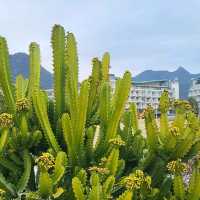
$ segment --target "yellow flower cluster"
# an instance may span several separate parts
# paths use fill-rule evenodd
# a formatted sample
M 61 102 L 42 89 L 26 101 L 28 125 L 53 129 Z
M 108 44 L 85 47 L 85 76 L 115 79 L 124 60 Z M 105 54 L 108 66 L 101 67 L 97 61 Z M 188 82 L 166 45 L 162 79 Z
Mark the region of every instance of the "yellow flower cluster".
M 176 100 L 175 99 L 174 104 L 175 107 L 179 107 L 186 110 L 191 110 L 192 108 L 189 102 L 185 100 Z
M 9 128 L 13 126 L 13 116 L 11 114 L 7 113 L 3 113 L 1 114 L 0 115 L 0 127 L 7 128 Z
M 29 111 L 30 107 L 30 103 L 29 99 L 25 98 L 23 98 L 18 100 L 17 100 L 16 104 L 16 108 L 18 112 L 25 112 Z
M 46 169 L 48 172 L 48 170 L 53 168 L 55 164 L 55 159 L 53 155 L 49 153 L 42 153 L 42 155 L 36 159 L 36 162 L 40 168 Z
M 174 126 L 172 126 L 169 131 L 171 134 L 171 135 L 175 136 L 179 136 L 180 135 L 180 131 L 178 127 Z
M 151 185 L 151 183 L 152 181 L 150 176 L 145 176 L 143 171 L 139 170 L 136 170 L 135 173 L 132 174 L 124 179 L 125 187 L 129 190 L 140 189 L 141 187 L 146 185 L 149 189 Z
M 122 137 L 116 137 L 118 138 L 111 139 L 110 138 L 109 143 L 117 146 L 125 146 L 125 142 L 120 138 Z
M 178 160 L 169 162 L 167 165 L 167 169 L 172 173 L 183 173 L 187 172 L 188 168 L 187 164 L 182 162 L 181 161 L 179 158 Z
M 110 173 L 110 171 L 106 168 L 94 166 L 92 168 L 91 166 L 88 170 L 92 172 L 96 172 L 103 175 L 106 175 Z

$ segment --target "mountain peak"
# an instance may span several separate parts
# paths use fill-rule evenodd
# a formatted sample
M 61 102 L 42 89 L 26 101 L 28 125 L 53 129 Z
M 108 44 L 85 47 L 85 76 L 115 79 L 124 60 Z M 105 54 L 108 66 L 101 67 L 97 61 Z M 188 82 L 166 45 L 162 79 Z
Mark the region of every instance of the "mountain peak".
M 180 66 L 180 68 L 179 66 L 175 72 L 182 73 L 187 73 L 188 74 L 189 73 L 184 67 Z
M 134 76 L 134 80 L 139 81 L 159 80 L 164 80 L 162 79 L 169 80 L 173 80 L 178 78 L 180 87 L 180 97 L 184 99 L 187 99 L 190 85 L 191 79 L 199 75 L 197 74 L 192 74 L 183 67 L 181 66 L 176 69 L 176 70 L 172 72 L 168 71 L 152 71 L 150 74 L 150 71 L 145 71 L 140 74 L 138 74 L 135 78 Z
M 29 55 L 25 53 L 21 52 L 17 53 L 15 53 L 11 55 L 10 56 L 10 62 L 13 76 L 14 80 L 18 74 L 22 74 L 26 79 L 29 75 Z M 46 70 L 46 69 L 41 66 L 41 84 L 42 88 L 47 89 L 51 88 L 52 86 L 52 74 Z

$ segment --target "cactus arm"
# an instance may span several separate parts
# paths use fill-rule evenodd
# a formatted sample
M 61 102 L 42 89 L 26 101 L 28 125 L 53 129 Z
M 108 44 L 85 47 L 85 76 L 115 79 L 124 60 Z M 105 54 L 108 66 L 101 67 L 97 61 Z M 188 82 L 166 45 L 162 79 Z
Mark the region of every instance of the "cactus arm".
M 84 191 L 84 189 L 82 185 L 80 180 L 76 177 L 75 176 L 72 180 L 72 186 L 74 194 L 77 200 L 85 200 Z
M 103 184 L 102 189 L 103 187 L 103 194 L 107 197 L 109 197 L 113 188 L 115 181 L 115 177 L 113 176 L 109 176 Z
M 116 173 L 118 168 L 119 151 L 119 149 L 117 148 L 113 148 L 109 156 L 106 164 L 106 168 L 111 172 L 109 173 L 115 176 Z
M 126 72 L 123 77 L 123 78 L 120 82 L 119 88 L 118 90 L 118 94 L 116 97 L 115 101 L 115 105 L 111 113 L 112 113 L 110 117 L 108 128 L 106 132 L 106 139 L 105 137 L 106 142 L 108 142 L 110 138 L 111 139 L 115 137 L 120 119 L 121 116 L 127 100 L 128 98 L 129 93 L 131 85 L 131 74 L 128 72 Z
M 59 25 L 54 25 L 52 32 L 51 43 L 52 43 L 53 55 L 53 59 L 54 79 L 54 88 L 55 102 L 56 120 L 59 118 L 64 111 L 65 107 L 65 95 L 64 97 L 65 91 L 65 86 L 64 88 L 65 82 L 65 68 L 64 61 L 65 41 L 65 31 L 63 27 Z
M 133 192 L 128 190 L 126 190 L 123 194 L 118 197 L 117 200 L 132 200 L 133 194 Z
M 198 170 L 199 169 L 194 169 L 192 175 L 190 179 L 188 191 L 188 198 L 186 199 L 191 200 L 198 200 L 200 197 L 200 174 Z
M 102 62 L 102 77 L 103 81 L 109 81 L 109 74 L 110 60 L 110 56 L 108 52 L 107 52 L 103 55 Z
M 38 187 L 40 196 L 45 199 L 46 199 L 52 195 L 53 186 L 52 181 L 48 173 L 49 172 L 43 171 L 40 172 L 39 181 L 39 185 Z
M 88 200 L 94 200 L 92 199 L 101 200 L 102 194 L 102 186 L 100 184 L 99 176 L 95 173 L 93 173 L 90 178 L 90 183 L 92 187 L 92 189 L 90 191 L 89 195 Z
M 160 101 L 160 105 L 159 105 L 161 113 L 160 124 L 160 129 L 161 137 L 163 140 L 168 136 L 168 132 L 169 128 L 168 125 L 168 118 L 167 114 L 169 109 L 170 104 L 170 100 L 168 94 L 168 92 L 166 91 L 164 91 L 161 96 Z
M 85 169 L 81 169 L 76 176 L 81 182 L 84 187 L 86 186 L 87 182 L 87 173 Z
M 57 152 L 61 149 L 60 148 L 55 137 L 51 127 L 50 124 L 47 113 L 47 107 L 44 95 L 42 92 L 35 92 L 33 97 L 33 101 L 36 112 L 37 117 L 44 132 L 44 135 L 49 144 L 53 149 L 56 153 Z
M 0 139 L 0 153 L 2 153 L 8 141 L 9 129 L 8 128 L 4 128 L 2 131 Z
M 65 113 L 66 114 L 63 114 L 62 118 L 62 122 L 63 134 L 64 138 L 68 151 L 69 158 L 71 161 L 72 165 L 75 164 L 75 163 L 77 159 L 77 154 L 75 152 L 75 148 L 74 150 L 75 144 L 74 146 L 73 132 L 72 125 L 69 115 Z
M 130 108 L 131 115 L 132 121 L 132 126 L 133 130 L 136 130 L 134 131 L 138 130 L 138 121 L 137 112 L 137 108 L 135 103 L 131 103 Z
M 40 49 L 38 44 L 34 42 L 32 42 L 29 47 L 29 69 L 30 67 L 29 77 L 28 94 L 29 98 L 30 98 L 34 95 L 34 91 L 39 91 L 40 85 Z
M 97 200 L 101 200 L 102 192 L 100 186 L 93 186 L 89 194 L 88 200 L 93 200 L 93 199 Z
M 23 154 L 24 162 L 24 171 L 22 176 L 19 181 L 17 185 L 17 189 L 18 193 L 20 193 L 24 191 L 27 186 L 30 176 L 32 167 L 32 163 L 30 154 L 29 154 L 28 150 L 24 150 Z
M 93 146 L 95 145 L 93 145 L 95 133 L 93 128 L 91 127 L 89 127 L 86 132 L 86 139 L 87 137 L 86 146 L 86 151 L 88 160 L 91 160 L 93 156 L 94 151 L 94 147 Z
M 153 108 L 150 106 L 148 106 L 145 112 L 145 125 L 147 133 L 147 142 L 149 146 L 151 149 L 155 149 L 156 147 L 157 142 L 158 138 L 158 128 L 156 122 Z
M 0 36 L 0 78 L 1 76 L 0 81 L 1 88 L 3 92 L 5 97 L 6 103 L 10 112 L 13 113 L 15 112 L 15 107 L 14 92 L 12 83 L 11 72 L 9 61 L 9 54 L 6 39 Z
M 75 130 L 76 136 L 74 136 L 74 140 L 78 151 L 78 153 L 80 148 L 83 143 L 85 129 L 85 125 L 87 112 L 88 99 L 89 91 L 89 84 L 87 80 L 81 84 L 80 93 L 78 101 L 78 108 L 77 123 L 74 128 Z
M 24 98 L 26 96 L 26 92 L 28 87 L 28 80 L 24 79 L 22 75 L 18 75 L 16 78 L 16 100 L 18 100 Z
M 120 177 L 124 171 L 125 167 L 125 160 L 121 159 L 122 160 L 118 160 L 118 165 L 117 163 L 118 167 L 117 165 L 117 171 L 115 176 L 118 177 Z
M 64 175 L 65 171 L 65 167 L 63 166 L 59 166 L 61 167 L 57 168 L 52 177 L 52 181 L 53 185 L 57 185 Z
M 65 172 L 65 168 L 67 164 L 67 155 L 63 152 L 58 152 L 58 153 L 56 157 L 55 166 L 54 172 L 52 178 L 53 185 L 59 184 L 58 183 L 61 179 L 63 176 Z
M 172 156 L 174 156 L 172 157 L 176 159 L 178 158 L 182 158 L 188 153 L 195 141 L 194 140 L 194 134 L 191 130 L 187 128 L 184 133 L 185 135 L 187 131 L 187 133 L 186 137 L 182 140 L 180 141 L 182 142 L 178 143 L 174 150 L 174 152 Z
M 73 125 L 76 124 L 76 121 L 75 121 L 78 110 L 78 63 L 77 50 L 75 38 L 73 34 L 72 33 L 68 33 L 66 38 L 67 42 L 66 41 L 65 56 L 66 75 L 66 97 L 69 105 L 69 109 L 72 120 L 73 119 L 72 123 Z
M 175 175 L 173 182 L 173 187 L 175 195 L 177 198 L 177 199 L 184 200 L 185 198 L 185 192 L 183 179 L 181 175 Z
M 99 112 L 100 118 L 103 123 L 103 125 L 106 125 L 109 119 L 110 109 L 110 101 L 111 97 L 110 96 L 111 90 L 110 86 L 108 82 L 106 82 L 102 84 L 100 95 L 99 110 Z
M 119 90 L 121 82 L 123 81 L 121 80 L 123 79 L 119 78 L 115 81 L 115 86 L 114 91 L 111 92 L 113 93 L 111 101 L 112 111 L 114 107 L 115 107 L 117 98 L 119 96 L 120 92 Z
M 96 106 L 98 99 L 98 94 L 100 86 L 101 79 L 101 75 L 100 68 L 101 70 L 101 65 L 100 61 L 96 58 L 95 57 L 92 61 L 93 66 L 92 70 L 92 74 L 90 78 L 90 87 L 89 94 L 88 111 L 87 110 L 88 114 L 88 115 L 93 114 L 94 110 L 95 110 L 97 105 Z

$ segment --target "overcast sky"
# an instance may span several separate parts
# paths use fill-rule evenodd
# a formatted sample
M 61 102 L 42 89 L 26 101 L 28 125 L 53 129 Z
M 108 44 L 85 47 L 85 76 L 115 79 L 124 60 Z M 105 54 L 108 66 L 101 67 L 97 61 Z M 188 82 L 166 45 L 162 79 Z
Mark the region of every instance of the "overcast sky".
M 42 65 L 47 69 L 52 71 L 52 64 L 50 43 L 51 31 L 52 27 L 55 23 L 63 25 L 66 31 L 72 31 L 75 35 L 78 43 L 78 47 L 80 63 L 80 78 L 83 79 L 89 74 L 91 67 L 91 58 L 96 56 L 101 57 L 105 51 L 109 51 L 111 55 L 111 72 L 121 75 L 127 69 L 131 71 L 133 75 L 147 69 L 160 70 L 167 70 L 174 71 L 177 67 L 182 66 L 194 73 L 200 72 L 200 0 L 102 0 L 4 0 L 0 0 L 0 35 L 5 36 L 8 40 L 8 44 L 10 49 L 10 53 L 21 52 L 27 52 L 29 43 L 34 40 L 40 44 L 42 55 Z

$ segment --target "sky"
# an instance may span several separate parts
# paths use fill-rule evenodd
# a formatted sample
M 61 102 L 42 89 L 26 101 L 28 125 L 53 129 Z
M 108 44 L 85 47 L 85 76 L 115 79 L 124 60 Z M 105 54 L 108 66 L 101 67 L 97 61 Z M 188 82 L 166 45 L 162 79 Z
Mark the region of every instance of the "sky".
M 11 54 L 18 52 L 24 52 L 28 53 L 28 47 L 30 42 L 34 41 L 40 44 L 42 64 L 47 70 L 52 71 L 52 53 L 50 41 L 51 35 L 51 29 L 54 24 L 61 24 L 66 30 L 74 33 L 78 44 L 80 70 L 79 74 L 81 79 L 86 78 L 91 70 L 91 58 L 96 57 L 101 58 L 104 52 L 109 52 L 111 55 L 111 72 L 121 76 L 125 70 L 130 70 L 133 76 L 145 70 L 166 70 L 173 71 L 180 66 L 184 67 L 192 73 L 200 73 L 200 0 L 94 0 L 0 0 L 0 35 L 7 37 L 9 49 Z

